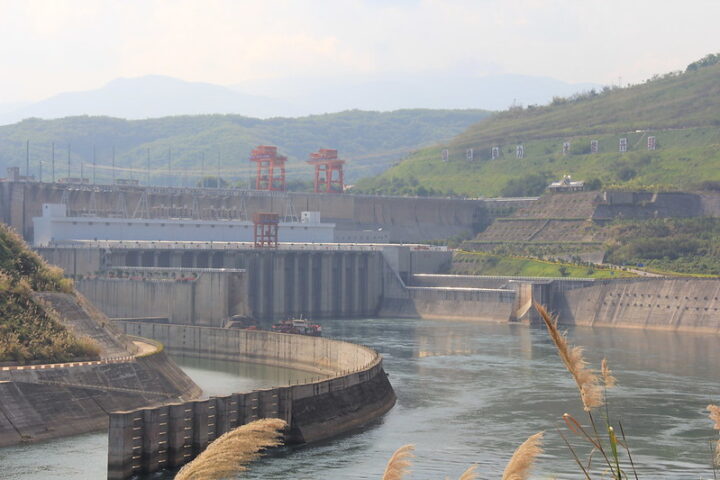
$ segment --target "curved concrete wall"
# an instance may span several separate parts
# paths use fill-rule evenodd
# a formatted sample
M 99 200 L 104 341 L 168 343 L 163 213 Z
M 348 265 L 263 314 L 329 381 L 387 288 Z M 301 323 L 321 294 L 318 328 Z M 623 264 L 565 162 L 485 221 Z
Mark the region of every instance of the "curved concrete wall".
M 382 366 L 382 356 L 366 347 L 331 339 L 266 332 L 175 325 L 117 322 L 126 333 L 151 338 L 164 343 L 168 351 L 191 356 L 252 362 L 300 369 L 330 376 L 315 382 L 211 398 L 206 400 L 128 412 L 111 413 L 109 439 L 109 479 L 124 479 L 140 472 L 152 472 L 163 468 L 180 466 L 198 454 L 214 439 L 235 427 L 259 418 L 283 418 L 290 426 L 286 441 L 294 443 L 320 441 L 351 430 L 383 415 L 394 405 L 396 398 Z

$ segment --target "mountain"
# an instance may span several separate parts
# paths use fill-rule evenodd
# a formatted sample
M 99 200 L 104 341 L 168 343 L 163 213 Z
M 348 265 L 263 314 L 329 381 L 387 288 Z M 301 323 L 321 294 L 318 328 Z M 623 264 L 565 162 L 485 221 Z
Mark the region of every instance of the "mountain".
M 711 55 L 700 61 L 691 64 L 685 72 L 675 72 L 653 78 L 642 84 L 623 88 L 609 88 L 554 100 L 544 107 L 515 107 L 493 115 L 449 141 L 419 151 L 378 177 L 358 182 L 358 190 L 368 192 L 394 192 L 401 189 L 448 190 L 467 195 L 508 196 L 538 195 L 549 182 L 567 174 L 578 180 L 590 181 L 592 187 L 617 186 L 630 188 L 683 189 L 720 184 L 720 56 Z M 516 145 L 524 146 L 524 158 L 516 158 Z M 655 137 L 656 150 L 648 150 L 648 137 Z M 627 152 L 619 153 L 621 139 L 627 139 Z M 449 153 L 448 161 L 444 163 L 441 153 L 446 148 Z M 598 153 L 591 152 L 591 141 L 597 141 Z M 498 158 L 492 159 L 492 147 L 498 147 Z M 570 146 L 563 154 L 563 145 L 566 141 Z M 473 149 L 472 159 L 468 159 L 468 149 Z
M 136 78 L 122 78 L 114 80 L 99 89 L 86 91 L 62 93 L 39 102 L 23 105 L 5 112 L 0 108 L 0 124 L 7 124 L 16 122 L 26 118 L 35 117 L 50 119 L 78 115 L 105 115 L 130 119 L 148 118 L 178 115 L 233 113 L 263 118 L 291 114 L 295 111 L 292 105 L 283 102 L 260 96 L 248 95 L 226 87 L 206 83 L 188 82 L 164 76 L 145 76 Z
M 345 180 L 351 182 L 361 177 L 378 174 L 416 149 L 452 137 L 490 114 L 485 110 L 403 110 L 387 113 L 358 111 L 294 118 L 257 119 L 234 115 L 212 115 L 180 116 L 142 120 L 127 120 L 115 118 L 82 116 L 51 120 L 29 119 L 12 125 L 0 126 L 0 173 L 10 166 L 20 166 L 24 174 L 26 162 L 26 141 L 30 141 L 30 173 L 38 177 L 42 167 L 43 181 L 50 181 L 52 168 L 52 146 L 54 142 L 56 178 L 68 176 L 67 160 L 69 144 L 71 163 L 70 176 L 79 176 L 81 168 L 85 177 L 92 179 L 93 147 L 97 164 L 96 181 L 111 182 L 113 147 L 115 151 L 116 177 L 146 180 L 149 166 L 152 184 L 194 185 L 202 175 L 215 175 L 219 167 L 221 176 L 227 180 L 245 182 L 255 173 L 248 159 L 250 150 L 260 144 L 277 145 L 281 153 L 290 157 L 287 168 L 290 179 L 311 181 L 311 167 L 305 163 L 308 154 L 322 148 L 337 148 L 342 158 L 347 160 Z
M 477 108 L 495 110 L 504 109 L 514 104 L 544 104 L 556 96 L 565 96 L 601 87 L 596 84 L 587 83 L 573 84 L 550 78 L 510 74 L 476 76 L 455 71 L 446 73 L 431 73 L 411 75 L 351 76 L 291 79 L 285 78 L 245 82 L 232 88 L 258 95 L 270 96 L 290 103 L 304 114 L 341 111 L 356 108 L 385 111 L 410 108 L 452 109 Z

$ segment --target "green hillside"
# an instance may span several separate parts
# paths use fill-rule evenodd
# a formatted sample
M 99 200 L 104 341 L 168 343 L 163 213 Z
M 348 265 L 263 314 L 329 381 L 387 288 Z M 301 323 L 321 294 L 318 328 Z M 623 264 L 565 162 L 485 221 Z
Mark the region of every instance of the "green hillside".
M 4 225 L 0 223 L 0 362 L 25 363 L 30 361 L 53 362 L 69 361 L 79 358 L 97 357 L 99 352 L 97 345 L 90 339 L 77 337 L 58 321 L 54 313 L 32 295 L 34 291 L 55 291 L 67 293 L 72 292 L 72 284 L 70 280 L 63 278 L 61 269 L 50 266 L 35 253 L 31 251 L 20 237 Z
M 713 55 L 691 65 L 684 73 L 673 72 L 627 88 L 606 88 L 599 92 L 593 91 L 570 98 L 557 98 L 549 105 L 511 108 L 478 123 L 448 142 L 423 149 L 380 176 L 358 182 L 358 189 L 367 192 L 396 192 L 409 184 L 424 188 L 475 196 L 519 196 L 540 194 L 548 182 L 565 174 L 592 182 L 594 187 L 612 187 L 678 189 L 697 187 L 700 182 L 720 181 L 720 67 L 717 56 Z M 628 153 L 618 153 L 619 138 L 628 138 Z M 656 151 L 647 151 L 647 136 L 656 136 Z M 516 159 L 515 150 L 518 144 L 524 145 L 524 159 Z M 590 153 L 590 140 L 598 140 L 599 153 Z M 492 146 L 500 146 L 500 157 L 491 161 Z M 449 151 L 449 162 L 442 162 L 441 153 L 446 147 Z M 563 142 L 571 142 L 569 154 L 562 154 Z M 466 149 L 473 149 L 473 161 L 466 159 Z
M 346 180 L 352 182 L 358 178 L 380 173 L 415 149 L 452 137 L 490 114 L 481 110 L 425 110 L 417 109 L 383 113 L 377 112 L 353 111 L 296 118 L 255 119 L 234 115 L 211 115 L 183 116 L 131 121 L 106 117 L 72 117 L 56 120 L 29 119 L 19 123 L 0 127 L 0 175 L 9 166 L 20 166 L 24 175 L 26 159 L 26 141 L 30 140 L 30 173 L 38 177 L 41 161 L 44 181 L 51 180 L 51 143 L 55 141 L 55 164 L 56 178 L 67 176 L 68 143 L 70 144 L 71 176 L 79 176 L 82 161 L 85 177 L 92 179 L 93 144 L 97 163 L 96 176 L 98 182 L 108 182 L 112 177 L 112 148 L 116 148 L 116 177 L 146 179 L 149 154 L 152 184 L 166 184 L 169 170 L 175 185 L 193 185 L 202 174 L 203 156 L 206 175 L 216 175 L 220 155 L 220 174 L 227 180 L 244 182 L 254 173 L 248 158 L 250 150 L 260 144 L 277 145 L 281 153 L 289 156 L 288 175 L 292 178 L 311 179 L 311 168 L 304 163 L 309 153 L 321 148 L 337 148 L 344 159 L 348 160 Z

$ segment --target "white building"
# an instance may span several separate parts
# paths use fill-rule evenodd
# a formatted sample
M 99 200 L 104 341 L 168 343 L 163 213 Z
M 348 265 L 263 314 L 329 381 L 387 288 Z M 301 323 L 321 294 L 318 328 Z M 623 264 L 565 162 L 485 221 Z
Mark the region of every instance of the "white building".
M 584 190 L 584 181 L 573 181 L 570 175 L 565 175 L 562 180 L 551 183 L 547 188 L 552 192 L 576 192 Z
M 65 204 L 43 204 L 42 216 L 33 218 L 34 232 L 34 246 L 38 247 L 78 240 L 195 241 L 253 242 L 254 224 L 249 221 L 227 220 L 161 219 L 124 218 L 108 217 L 68 217 Z M 300 222 L 280 222 L 278 235 L 280 242 L 313 243 L 334 243 L 335 224 L 320 222 L 320 212 L 302 212 Z

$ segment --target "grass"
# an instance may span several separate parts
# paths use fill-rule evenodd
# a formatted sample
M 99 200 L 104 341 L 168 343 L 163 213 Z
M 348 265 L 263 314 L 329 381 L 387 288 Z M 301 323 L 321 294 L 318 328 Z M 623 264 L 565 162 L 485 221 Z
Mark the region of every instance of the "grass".
M 72 293 L 72 281 L 63 278 L 61 269 L 50 266 L 40 257 L 29 249 L 22 239 L 7 226 L 0 224 L 0 362 L 9 362 L 21 364 L 32 362 L 54 363 L 75 360 L 79 358 L 97 358 L 101 350 L 91 338 L 76 336 L 64 326 L 52 309 L 32 294 L 37 291 L 49 291 Z
M 702 181 L 720 181 L 720 65 L 713 65 L 694 71 L 670 74 L 653 79 L 643 84 L 621 89 L 616 88 L 556 101 L 547 106 L 509 109 L 480 122 L 448 142 L 423 149 L 377 177 L 357 182 L 357 188 L 364 192 L 385 191 L 392 187 L 394 179 L 409 179 L 426 189 L 455 192 L 470 196 L 518 196 L 540 194 L 546 181 L 570 174 L 577 179 L 598 180 L 604 186 L 620 186 L 625 188 L 690 189 Z M 618 140 L 622 137 L 628 138 L 628 153 L 618 153 Z M 645 147 L 648 136 L 656 136 L 657 150 L 650 152 Z M 590 140 L 599 140 L 599 154 L 589 154 Z M 500 146 L 501 156 L 494 160 L 489 159 L 492 146 Z M 524 159 L 515 158 L 516 144 L 524 144 Z M 571 142 L 570 154 L 562 155 L 562 143 Z M 465 153 L 468 148 L 474 148 L 474 161 L 467 161 Z M 449 149 L 449 162 L 443 162 L 440 155 L 443 149 Z M 511 181 L 515 181 L 514 189 L 507 189 Z
M 581 265 L 522 257 L 518 257 L 495 255 L 483 252 L 456 251 L 453 256 L 452 274 L 484 275 L 497 276 L 553 277 L 607 278 L 635 277 L 633 273 L 623 270 Z

